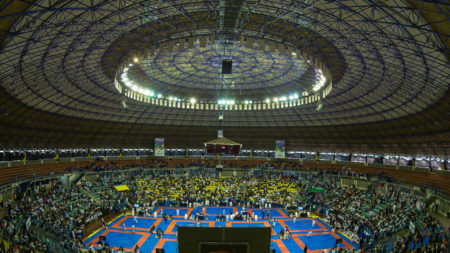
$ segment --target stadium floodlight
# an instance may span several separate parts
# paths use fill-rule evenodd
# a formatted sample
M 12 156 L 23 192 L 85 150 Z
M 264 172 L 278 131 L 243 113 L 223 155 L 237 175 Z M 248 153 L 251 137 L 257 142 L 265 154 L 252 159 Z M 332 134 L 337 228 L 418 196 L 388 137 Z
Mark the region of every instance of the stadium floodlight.
M 123 109 L 127 109 L 128 108 L 126 104 L 126 102 L 127 101 L 123 100 L 121 101 L 121 105 Z
M 298 99 L 299 97 L 300 96 L 296 93 L 293 95 L 294 99 Z
M 271 100 L 268 98 L 266 98 L 265 102 L 268 103 L 270 103 Z
M 133 58 L 135 59 L 133 59 L 135 63 L 138 63 L 139 61 L 140 60 L 136 57 Z
M 148 96 L 153 96 L 154 95 L 153 91 L 149 90 L 150 89 L 146 89 L 142 91 L 144 92 L 143 93 Z
M 284 96 L 280 98 L 280 101 L 286 101 L 288 99 L 286 98 L 288 97 Z
M 195 98 L 190 98 L 190 102 L 191 104 L 195 104 L 197 102 Z
M 320 101 L 316 109 L 316 112 L 320 112 L 322 110 L 323 106 L 323 105 Z
M 162 94 L 158 94 L 157 97 L 158 98 L 162 98 Z
M 278 102 L 279 100 L 276 96 L 273 100 L 274 102 Z
M 169 96 L 168 100 L 169 98 L 169 100 L 173 100 L 173 97 Z

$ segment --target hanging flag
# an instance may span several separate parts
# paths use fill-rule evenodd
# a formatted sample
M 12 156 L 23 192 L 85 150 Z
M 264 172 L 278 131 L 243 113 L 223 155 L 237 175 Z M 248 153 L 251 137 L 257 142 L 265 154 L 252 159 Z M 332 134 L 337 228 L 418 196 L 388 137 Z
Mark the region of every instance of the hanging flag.
M 317 161 L 319 160 L 319 152 L 316 152 L 316 156 L 314 160 Z
M 56 150 L 56 154 L 54 158 L 53 159 L 57 161 L 59 160 L 59 152 L 60 151 Z
M 415 163 L 415 159 L 413 159 L 412 162 L 412 168 L 415 169 L 416 167 Z
M 120 150 L 119 157 L 122 157 L 123 155 L 123 149 L 121 148 Z
M 276 140 L 275 154 L 275 158 L 285 158 L 285 141 L 283 140 Z
M 89 148 L 88 151 L 87 158 L 91 158 L 91 151 Z
M 155 150 L 154 155 L 157 156 L 165 156 L 165 151 L 164 138 L 155 138 Z
M 187 159 L 189 156 L 188 150 L 186 147 L 185 151 L 185 155 Z
M 251 158 L 253 158 L 253 150 L 251 150 L 251 152 L 249 156 Z
M 27 159 L 27 154 L 25 150 L 24 152 L 24 156 L 22 160 L 24 163 Z

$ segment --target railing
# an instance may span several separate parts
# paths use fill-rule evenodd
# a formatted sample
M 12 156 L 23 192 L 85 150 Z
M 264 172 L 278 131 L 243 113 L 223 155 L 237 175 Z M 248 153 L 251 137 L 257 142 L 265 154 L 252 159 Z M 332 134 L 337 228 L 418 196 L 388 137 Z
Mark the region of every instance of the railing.
M 419 171 L 428 172 L 430 168 L 424 167 L 418 167 L 414 168 L 411 166 L 370 163 L 346 161 L 334 160 L 317 160 L 301 158 L 295 158 L 289 157 L 282 159 L 270 157 L 263 157 L 255 156 L 251 158 L 247 156 L 222 156 L 219 160 L 237 160 L 244 161 L 248 160 L 267 161 L 293 161 L 293 160 L 301 162 L 329 163 L 346 165 L 369 166 L 373 167 L 397 169 L 409 171 Z M 149 156 L 102 156 L 80 157 L 60 158 L 56 160 L 52 158 L 35 160 L 24 160 L 0 162 L 0 168 L 5 167 L 14 167 L 23 165 L 44 164 L 48 163 L 71 162 L 78 162 L 87 161 L 92 162 L 99 158 L 107 161 L 114 160 L 130 160 L 153 159 L 167 159 L 168 157 L 177 158 L 186 158 L 184 155 L 178 155 L 174 156 L 157 157 Z M 217 160 L 217 156 L 210 156 L 190 155 L 187 158 L 199 158 L 206 160 Z
M 373 164 L 357 162 L 343 161 L 317 160 L 319 161 L 308 159 L 294 159 L 290 158 L 284 159 L 278 159 L 262 157 L 255 157 L 251 158 L 247 157 L 238 157 L 221 157 L 220 161 L 245 161 L 249 160 L 275 162 L 289 162 L 296 161 L 304 163 L 333 164 L 338 166 L 345 166 L 349 167 L 356 166 L 362 166 L 366 167 L 368 166 L 376 168 L 391 169 L 404 171 L 430 173 L 429 168 L 422 168 L 420 167 L 414 168 L 410 166 L 386 165 L 382 164 Z M 166 160 L 168 157 L 136 156 L 125 156 L 121 157 L 113 156 L 101 156 L 97 157 L 80 157 L 53 159 L 47 159 L 24 161 L 13 161 L 0 163 L 0 167 L 4 167 L 9 164 L 12 167 L 16 166 L 44 164 L 50 164 L 72 162 L 75 167 L 77 162 L 94 162 L 100 158 L 105 161 L 115 161 L 126 160 L 131 162 L 134 161 L 140 161 L 149 159 Z M 0 190 L 10 187 L 10 183 L 15 183 L 17 184 L 28 181 L 38 181 L 47 177 L 39 175 L 26 179 L 16 178 L 12 179 L 6 184 L 0 186 Z M 217 157 L 198 157 L 172 156 L 173 160 L 182 159 L 192 159 L 196 160 L 200 159 L 206 161 L 217 161 Z M 450 176 L 450 171 L 433 170 L 433 173 L 444 176 Z M 59 174 L 54 174 L 53 177 L 61 175 Z M 224 173 L 224 175 L 228 175 L 230 173 Z M 429 185 L 432 189 L 434 186 Z M 66 166 L 70 167 L 70 163 Z M 395 181 L 395 177 L 391 179 Z M 67 172 L 59 172 L 62 173 L 69 173 Z
M 450 176 L 450 171 L 446 170 L 448 171 L 440 170 L 434 170 L 433 172 L 439 175 L 448 176 Z

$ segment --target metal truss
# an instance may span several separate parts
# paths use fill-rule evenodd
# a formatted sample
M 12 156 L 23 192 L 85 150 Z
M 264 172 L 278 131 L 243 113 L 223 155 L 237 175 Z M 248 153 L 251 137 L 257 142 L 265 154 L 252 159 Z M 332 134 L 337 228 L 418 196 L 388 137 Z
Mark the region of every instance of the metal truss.
M 222 125 L 232 127 L 246 126 L 289 127 L 293 126 L 304 127 L 376 123 L 404 118 L 427 110 L 448 95 L 450 71 L 449 62 L 449 6 L 438 1 L 364 0 L 325 1 L 321 0 L 256 0 L 234 1 L 206 0 L 37 0 L 24 9 L 13 10 L 14 1 L 6 1 L 0 5 L 0 21 L 6 21 L 1 34 L 0 55 L 0 84 L 6 92 L 26 105 L 41 111 L 78 118 L 130 123 L 187 126 L 217 126 L 216 113 L 212 111 L 187 110 L 180 108 L 163 108 L 128 100 L 128 109 L 124 110 L 120 104 L 124 99 L 115 88 L 111 73 L 123 58 L 148 46 L 176 39 L 182 40 L 192 36 L 229 33 L 268 40 L 307 52 L 324 62 L 334 75 L 332 93 L 321 101 L 324 109 L 318 114 L 313 105 L 262 112 L 229 112 Z M 168 70 L 161 69 L 163 82 L 180 82 L 182 75 L 172 79 Z M 211 80 L 208 76 L 198 76 L 198 81 L 206 87 Z M 249 79 L 271 82 L 269 76 L 262 76 L 259 80 L 254 73 Z M 263 87 L 260 96 L 267 96 L 274 91 Z M 444 115 L 432 114 L 437 121 L 443 120 Z M 187 95 L 190 87 L 178 86 Z M 220 23 L 227 17 L 233 19 L 231 23 Z M 195 74 L 194 68 L 186 76 Z M 309 80 L 314 76 L 304 76 Z

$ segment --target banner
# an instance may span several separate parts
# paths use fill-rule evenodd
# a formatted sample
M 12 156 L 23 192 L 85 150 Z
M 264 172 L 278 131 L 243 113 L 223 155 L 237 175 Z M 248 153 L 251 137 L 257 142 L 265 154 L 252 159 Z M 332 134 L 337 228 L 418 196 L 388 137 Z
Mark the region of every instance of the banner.
M 275 158 L 285 158 L 285 141 L 283 140 L 276 140 L 275 154 Z
M 97 220 L 101 217 L 108 214 L 108 210 L 104 208 L 99 208 L 95 210 L 94 211 L 87 214 L 83 217 L 81 219 L 83 224 L 84 223 L 86 225 Z
M 114 188 L 118 191 L 125 191 L 130 190 L 128 186 L 126 185 L 117 185 L 119 186 L 114 186 Z
M 164 142 L 164 138 L 155 138 L 155 156 L 164 156 L 165 154 Z

